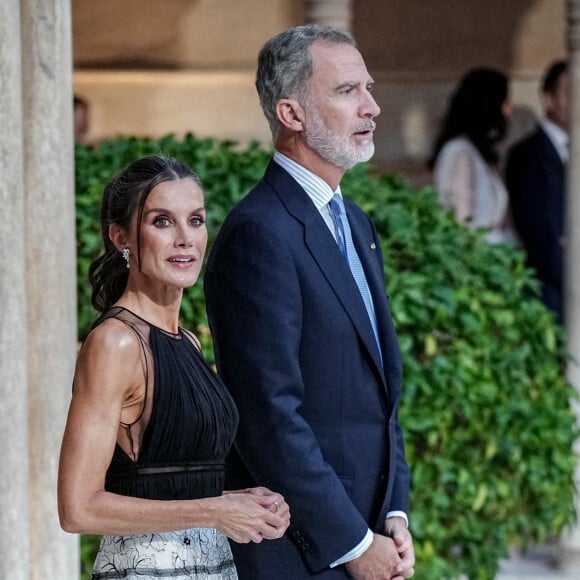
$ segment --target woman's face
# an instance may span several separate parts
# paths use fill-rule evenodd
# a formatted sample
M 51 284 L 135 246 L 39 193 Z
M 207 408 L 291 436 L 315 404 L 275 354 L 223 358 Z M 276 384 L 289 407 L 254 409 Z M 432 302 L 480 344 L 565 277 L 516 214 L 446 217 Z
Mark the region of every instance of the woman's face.
M 186 178 L 160 183 L 150 192 L 144 204 L 140 232 L 140 269 L 136 253 L 138 248 L 135 223 L 128 241 L 131 250 L 130 263 L 130 280 L 147 285 L 160 285 L 182 288 L 192 286 L 198 280 L 207 244 L 207 235 L 204 196 L 201 187 L 192 179 Z
M 511 101 L 507 97 L 502 104 L 501 106 L 501 110 L 502 114 L 506 120 L 509 120 L 512 115 L 513 111 L 513 107 Z

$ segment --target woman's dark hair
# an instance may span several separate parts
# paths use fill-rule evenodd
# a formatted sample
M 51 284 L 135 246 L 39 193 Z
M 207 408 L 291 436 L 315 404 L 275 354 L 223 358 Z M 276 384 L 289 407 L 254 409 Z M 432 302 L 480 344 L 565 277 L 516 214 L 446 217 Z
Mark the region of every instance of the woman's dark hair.
M 433 167 L 440 151 L 449 140 L 459 136 L 465 136 L 471 141 L 488 163 L 495 163 L 499 159 L 495 146 L 505 136 L 507 129 L 507 120 L 502 111 L 502 106 L 508 95 L 508 78 L 503 74 L 493 69 L 477 68 L 466 73 L 451 98 L 441 132 L 436 139 L 433 153 L 428 166 Z
M 190 178 L 201 187 L 201 179 L 186 164 L 176 159 L 157 155 L 153 155 L 134 161 L 109 181 L 105 187 L 101 209 L 101 231 L 105 252 L 92 262 L 89 269 L 89 278 L 92 288 L 91 302 L 94 308 L 101 313 L 105 312 L 119 299 L 127 284 L 128 272 L 125 260 L 109 238 L 109 226 L 115 224 L 128 233 L 135 215 L 137 217 L 136 224 L 137 232 L 140 232 L 144 204 L 151 191 L 161 183 L 179 179 Z M 137 235 L 137 262 L 140 268 L 140 235 Z

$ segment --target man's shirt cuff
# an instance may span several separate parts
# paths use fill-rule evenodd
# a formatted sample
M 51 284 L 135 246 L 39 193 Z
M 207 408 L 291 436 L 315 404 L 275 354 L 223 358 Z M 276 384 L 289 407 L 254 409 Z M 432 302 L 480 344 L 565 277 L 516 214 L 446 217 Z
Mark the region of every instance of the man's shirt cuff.
M 391 511 L 387 513 L 386 518 L 387 519 L 391 517 L 400 517 L 404 519 L 408 528 L 409 523 L 407 514 L 405 512 L 396 510 L 395 511 Z
M 362 540 L 356 546 L 343 556 L 330 564 L 330 567 L 333 568 L 339 565 L 344 564 L 355 559 L 359 557 L 369 548 L 372 543 L 373 539 L 373 535 L 372 530 L 368 529 L 366 534 Z

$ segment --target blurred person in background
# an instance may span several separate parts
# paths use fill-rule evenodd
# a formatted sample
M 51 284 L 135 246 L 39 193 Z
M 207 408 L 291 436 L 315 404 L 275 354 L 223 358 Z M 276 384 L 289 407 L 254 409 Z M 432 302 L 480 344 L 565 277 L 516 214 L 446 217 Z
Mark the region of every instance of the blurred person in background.
M 433 169 L 434 186 L 438 194 L 441 205 L 454 210 L 457 220 L 471 228 L 487 228 L 486 238 L 491 243 L 515 243 L 517 239 L 511 223 L 508 194 L 498 168 L 499 154 L 497 148 L 506 135 L 511 109 L 508 93 L 508 79 L 502 72 L 486 68 L 475 68 L 466 73 L 451 97 L 441 130 L 435 142 L 434 150 L 428 165 Z
M 563 262 L 566 167 L 568 160 L 568 125 L 569 91 L 568 62 L 562 59 L 550 64 L 543 77 L 540 89 L 540 96 L 544 114 L 533 133 L 515 144 L 509 152 L 506 167 L 506 181 L 510 196 L 511 208 L 515 227 L 526 253 L 529 266 L 534 269 L 541 284 L 542 300 L 553 311 L 558 321 L 562 323 L 564 314 L 563 293 Z
M 74 133 L 74 142 L 81 145 L 86 145 L 93 146 L 97 144 L 90 135 L 90 107 L 88 101 L 84 98 L 78 95 L 74 95 L 73 100 L 73 111 Z

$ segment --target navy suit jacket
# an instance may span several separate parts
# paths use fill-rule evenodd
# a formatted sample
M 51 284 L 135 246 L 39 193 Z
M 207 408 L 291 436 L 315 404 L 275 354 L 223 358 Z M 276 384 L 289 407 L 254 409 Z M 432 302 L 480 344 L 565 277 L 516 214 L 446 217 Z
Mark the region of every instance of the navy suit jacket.
M 290 506 L 292 522 L 284 539 L 247 545 L 231 544 L 241 580 L 298 580 L 302 578 L 348 578 L 344 567 L 329 569 L 328 564 L 342 556 L 361 541 L 369 527 L 381 534 L 388 510 L 408 510 L 409 475 L 397 413 L 402 375 L 400 354 L 387 298 L 379 241 L 369 218 L 352 202 L 344 200 L 354 240 L 364 268 L 376 310 L 383 365 L 361 295 L 334 238 L 306 192 L 273 160 L 258 185 L 233 209 L 223 225 L 209 257 L 205 277 L 206 302 L 218 369 L 240 410 L 240 426 L 226 477 L 230 489 L 262 484 L 283 494 Z
M 543 299 L 547 306 L 554 311 L 558 319 L 562 321 L 563 309 L 563 255 L 562 240 L 564 233 L 565 187 L 565 168 L 554 146 L 542 128 L 538 127 L 536 131 L 513 147 L 509 153 L 506 168 L 506 182 L 510 196 L 510 203 L 514 223 L 526 252 L 529 265 L 536 270 L 538 277 L 542 284 Z

